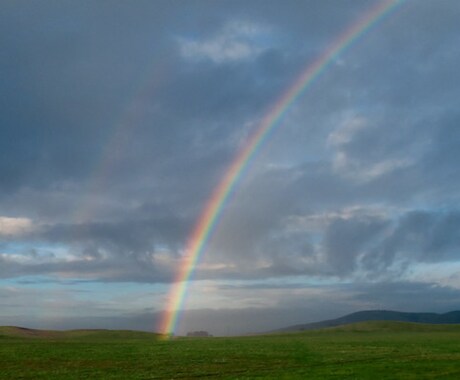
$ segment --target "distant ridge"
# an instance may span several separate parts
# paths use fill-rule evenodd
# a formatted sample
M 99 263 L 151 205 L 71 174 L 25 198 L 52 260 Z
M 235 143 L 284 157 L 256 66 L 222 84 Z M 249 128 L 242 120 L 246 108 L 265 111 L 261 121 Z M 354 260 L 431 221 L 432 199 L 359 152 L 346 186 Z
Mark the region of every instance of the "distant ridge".
M 321 321 L 312 323 L 296 325 L 280 329 L 274 330 L 271 332 L 293 332 L 318 329 L 333 327 L 359 322 L 376 321 L 394 321 L 433 324 L 460 324 L 460 311 L 454 311 L 442 314 L 423 312 L 425 313 L 416 313 L 381 310 L 370 310 L 357 312 L 335 319 Z
M 0 326 L 0 339 L 5 337 L 14 338 L 29 338 L 52 339 L 102 339 L 106 340 L 129 339 L 149 339 L 161 337 L 161 334 L 147 332 L 143 331 L 127 330 L 86 329 L 66 330 L 45 330 L 33 329 L 16 326 Z

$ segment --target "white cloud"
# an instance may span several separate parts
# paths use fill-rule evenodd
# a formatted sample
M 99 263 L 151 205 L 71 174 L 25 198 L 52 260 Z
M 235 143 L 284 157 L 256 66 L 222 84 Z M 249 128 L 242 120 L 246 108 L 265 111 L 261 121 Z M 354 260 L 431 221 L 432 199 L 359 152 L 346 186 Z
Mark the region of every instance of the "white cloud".
M 31 219 L 27 218 L 4 217 L 0 217 L 0 236 L 14 236 L 21 235 L 25 233 L 30 232 L 33 228 L 33 223 Z
M 374 163 L 369 162 L 365 164 L 352 158 L 344 152 L 338 152 L 333 163 L 333 167 L 339 174 L 356 181 L 361 182 L 365 182 L 370 181 L 398 169 L 401 169 L 405 167 L 409 167 L 414 162 L 409 159 L 390 159 L 384 160 Z
M 250 59 L 258 55 L 264 48 L 263 37 L 267 32 L 266 28 L 252 23 L 239 21 L 226 24 L 217 34 L 209 38 L 199 40 L 182 37 L 178 38 L 179 49 L 184 58 L 194 60 L 200 60 L 205 59 L 213 61 L 215 63 L 220 63 Z
M 432 283 L 457 289 L 460 289 L 460 261 L 448 261 L 450 262 L 430 263 L 417 263 L 412 265 L 408 278 L 413 282 L 428 283 Z
M 407 210 L 404 209 L 393 207 L 386 205 L 385 206 L 377 204 L 375 205 L 359 205 L 346 207 L 342 209 L 317 213 L 306 215 L 292 215 L 286 218 L 284 222 L 287 231 L 293 232 L 308 231 L 321 231 L 337 219 L 349 220 L 355 218 L 364 217 L 368 218 L 385 220 L 400 214 Z
M 351 147 L 354 141 L 360 137 L 360 134 L 374 134 L 377 126 L 369 120 L 361 116 L 353 115 L 346 117 L 339 127 L 329 134 L 327 141 L 328 146 L 334 150 L 334 154 L 332 162 L 333 168 L 338 174 L 350 179 L 360 182 L 367 182 L 391 172 L 395 170 L 407 167 L 414 163 L 414 158 L 406 157 L 403 152 L 397 157 L 386 158 L 385 156 L 379 157 L 379 159 L 371 158 L 372 154 L 368 154 L 369 158 L 365 159 L 362 156 L 356 155 L 355 148 Z M 366 147 L 371 153 L 372 146 Z
M 350 142 L 351 142 L 354 136 L 357 132 L 366 128 L 369 122 L 364 118 L 359 116 L 354 115 L 350 117 L 347 117 L 343 123 L 335 130 L 329 134 L 327 141 L 328 145 L 334 147 L 341 146 Z

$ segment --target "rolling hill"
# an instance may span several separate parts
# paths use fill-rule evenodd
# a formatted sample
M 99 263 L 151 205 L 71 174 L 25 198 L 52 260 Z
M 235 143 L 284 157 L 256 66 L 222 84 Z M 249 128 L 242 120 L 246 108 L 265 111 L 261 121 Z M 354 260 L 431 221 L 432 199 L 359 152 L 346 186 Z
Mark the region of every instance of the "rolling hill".
M 141 340 L 143 339 L 148 340 L 157 339 L 162 336 L 159 334 L 140 331 L 124 330 L 85 329 L 60 331 L 56 330 L 42 330 L 13 326 L 0 326 L 0 338 L 30 338 L 53 339 L 79 339 L 87 341 L 96 340 L 117 340 L 130 339 Z
M 414 313 L 393 311 L 381 310 L 371 310 L 369 311 L 362 311 L 353 313 L 336 319 L 326 320 L 318 322 L 296 325 L 291 326 L 271 331 L 274 332 L 292 332 L 319 329 L 344 325 L 361 322 L 376 321 L 393 321 L 432 324 L 460 324 L 460 311 L 454 311 L 443 314 L 431 313 Z

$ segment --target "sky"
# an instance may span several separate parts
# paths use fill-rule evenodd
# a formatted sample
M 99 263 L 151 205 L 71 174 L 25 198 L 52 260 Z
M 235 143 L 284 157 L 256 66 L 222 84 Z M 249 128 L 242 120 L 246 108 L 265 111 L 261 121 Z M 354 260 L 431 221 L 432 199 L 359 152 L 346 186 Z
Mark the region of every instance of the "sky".
M 1 0 L 0 21 L 0 325 L 17 325 L 33 328 L 117 328 L 157 331 L 186 250 L 187 241 L 217 185 L 279 99 L 299 80 L 300 74 L 381 1 L 369 0 L 255 0 L 125 1 L 113 0 L 51 1 Z M 350 312 L 373 309 L 442 312 L 460 309 L 460 101 L 460 3 L 455 0 L 404 0 L 330 61 L 328 67 L 292 102 L 245 169 L 223 210 L 189 282 L 175 333 L 204 330 L 216 335 L 232 335 L 263 331 L 341 316 Z

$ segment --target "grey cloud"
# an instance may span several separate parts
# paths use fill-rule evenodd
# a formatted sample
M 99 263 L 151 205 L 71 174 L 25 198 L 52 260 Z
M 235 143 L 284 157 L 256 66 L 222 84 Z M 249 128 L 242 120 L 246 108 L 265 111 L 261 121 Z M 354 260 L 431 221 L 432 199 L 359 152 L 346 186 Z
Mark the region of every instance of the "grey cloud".
M 458 245 L 460 237 L 459 231 L 460 215 L 457 211 L 447 212 L 422 212 L 410 212 L 402 218 L 394 232 L 388 239 L 385 245 L 385 251 L 394 254 L 399 253 L 401 257 L 407 256 L 422 262 L 438 262 L 456 260 L 459 258 Z
M 174 274 L 169 268 L 154 264 L 153 258 L 146 255 L 134 257 L 127 256 L 120 258 L 109 257 L 107 258 L 100 258 L 101 254 L 97 251 L 98 247 L 93 247 L 89 246 L 84 251 L 86 258 L 77 258 L 69 261 L 63 260 L 56 260 L 25 263 L 0 257 L 0 262 L 2 266 L 0 269 L 0 275 L 1 279 L 23 278 L 26 276 L 42 276 L 76 278 L 94 282 L 103 282 L 107 283 L 111 282 L 158 283 L 170 282 Z
M 334 288 L 318 286 L 314 293 L 302 295 L 296 294 L 293 288 L 291 294 L 288 288 L 277 301 L 284 306 L 271 308 L 225 309 L 193 310 L 185 312 L 182 317 L 181 334 L 195 330 L 205 330 L 218 335 L 229 335 L 256 332 L 264 332 L 293 325 L 313 322 L 340 317 L 349 313 L 357 311 L 377 309 L 411 312 L 423 312 L 430 311 L 442 313 L 457 310 L 460 294 L 458 289 L 427 283 L 390 282 L 388 283 L 365 283 L 343 284 Z M 247 295 L 252 288 L 242 289 Z
M 346 314 L 350 309 L 335 305 L 335 311 L 331 305 L 328 309 L 316 300 L 306 305 L 288 309 L 288 311 L 277 308 L 214 309 L 204 310 L 194 310 L 185 312 L 182 318 L 183 321 L 178 334 L 185 334 L 189 331 L 205 330 L 218 336 L 237 335 L 266 332 L 272 330 L 302 323 L 306 323 L 335 317 L 342 314 Z
M 85 2 L 77 4 L 68 3 L 53 7 L 48 2 L 31 8 L 19 3 L 7 9 L 9 18 L 5 21 L 2 46 L 6 58 L 1 64 L 8 67 L 3 78 L 8 96 L 3 96 L 2 129 L 2 186 L 16 189 L 20 186 L 49 186 L 60 180 L 80 180 L 89 175 L 95 160 L 103 153 L 104 146 L 123 116 L 124 110 L 140 87 L 145 86 L 145 77 L 162 65 L 168 55 L 162 49 L 161 59 L 154 59 L 158 50 L 144 47 L 147 41 L 158 49 L 161 42 L 166 46 L 167 42 L 157 38 L 158 22 L 139 23 L 134 36 L 132 28 L 137 17 L 146 21 L 147 14 L 161 19 L 159 4 L 144 14 L 136 8 L 124 15 L 122 5 L 109 7 L 112 12 L 107 12 L 98 4 Z M 18 24 L 27 23 L 31 17 L 34 21 L 21 28 Z
M 334 220 L 328 227 L 324 239 L 323 245 L 325 253 L 325 259 L 328 265 L 332 267 L 333 272 L 342 275 L 346 275 L 355 271 L 360 256 L 365 254 L 371 250 L 373 245 L 378 245 L 382 234 L 388 225 L 388 222 L 379 218 L 365 217 L 358 217 L 350 220 L 342 219 Z
M 394 282 L 390 283 L 365 283 L 343 284 L 335 288 L 318 286 L 316 291 L 310 295 L 296 295 L 295 288 L 290 292 L 286 288 L 282 298 L 276 300 L 281 303 L 287 301 L 288 308 L 272 307 L 221 309 L 199 309 L 186 311 L 181 315 L 179 334 L 185 334 L 189 331 L 206 330 L 215 335 L 230 335 L 268 331 L 297 324 L 307 323 L 336 318 L 355 311 L 374 309 L 380 309 L 410 312 L 446 312 L 458 309 L 460 295 L 457 289 L 424 283 Z M 109 328 L 153 331 L 162 314 L 154 310 L 134 310 L 129 313 L 121 310 L 116 311 L 103 307 L 96 308 L 92 305 L 84 304 L 88 315 L 55 315 L 51 312 L 41 318 L 20 316 L 3 313 L 0 317 L 3 324 L 15 325 L 20 319 L 26 327 L 56 329 L 85 328 Z M 16 293 L 2 291 L 0 295 L 5 312 L 9 297 L 19 297 Z M 73 307 L 82 309 L 82 303 L 76 302 Z M 257 289 L 240 289 L 247 294 Z M 21 299 L 29 296 L 26 294 L 20 294 Z M 72 306 L 73 298 L 68 307 Z
M 0 81 L 3 90 L 0 99 L 0 217 L 28 218 L 35 230 L 1 240 L 0 277 L 27 282 L 36 276 L 63 281 L 62 275 L 75 281 L 158 283 L 171 282 L 176 261 L 213 190 L 252 132 L 303 70 L 317 58 L 354 22 L 376 5 L 375 1 L 270 2 L 262 1 L 190 1 L 179 5 L 168 1 L 140 1 L 133 5 L 118 0 L 93 2 L 7 2 L 0 17 Z M 195 279 L 235 280 L 309 278 L 333 283 L 373 278 L 383 282 L 403 280 L 415 266 L 458 262 L 458 112 L 458 2 L 403 2 L 330 62 L 329 66 L 293 101 L 250 163 L 227 204 L 197 271 Z M 199 45 L 214 40 L 234 23 L 256 26 L 265 32 L 236 38 L 253 49 L 241 59 L 192 59 L 181 52 L 180 41 L 194 41 Z M 362 127 L 352 128 L 355 120 L 363 120 Z
M 443 313 L 459 309 L 460 294 L 458 289 L 439 285 L 435 283 L 399 282 L 389 282 L 387 283 L 361 284 L 355 284 L 353 287 L 356 299 L 360 301 L 369 302 L 373 308 L 420 312 L 426 311 L 428 307 L 430 311 Z
M 78 328 L 127 329 L 153 331 L 161 317 L 160 312 L 154 308 L 148 307 L 127 311 L 121 304 L 115 305 L 113 301 L 107 299 L 96 301 L 91 299 L 91 291 L 83 296 L 69 286 L 64 289 L 55 286 L 46 291 L 25 287 L 12 287 L 5 289 L 0 289 L 0 299 L 4 300 L 0 314 L 1 325 L 18 325 L 31 328 L 48 329 L 73 329 Z M 35 314 L 31 311 L 38 304 L 47 305 L 43 313 Z
M 317 275 L 321 270 L 321 266 L 318 255 L 312 242 L 313 238 L 307 232 L 295 232 L 293 233 L 280 233 L 279 236 L 270 237 L 264 242 L 263 251 L 263 256 L 270 259 L 270 265 L 262 271 L 262 276 L 275 276 L 277 277 L 285 275 Z
M 160 263 L 156 259 L 157 252 L 169 254 L 172 258 L 177 257 L 177 251 L 183 244 L 187 232 L 179 221 L 163 218 L 155 220 L 127 221 L 116 223 L 103 222 L 69 225 L 60 225 L 42 226 L 40 230 L 31 233 L 29 238 L 36 242 L 37 248 L 31 252 L 22 250 L 19 254 L 24 257 L 29 257 L 26 262 L 5 254 L 1 257 L 2 265 L 0 272 L 3 278 L 30 275 L 60 275 L 65 274 L 74 278 L 80 277 L 97 281 L 114 281 L 159 282 L 170 281 L 173 274 L 171 268 Z M 67 247 L 67 254 L 73 256 L 71 260 L 62 257 L 62 253 L 53 253 L 55 245 Z M 17 243 L 13 240 L 3 245 L 6 252 Z
M 93 241 L 109 245 L 114 252 L 118 249 L 122 252 L 140 252 L 147 251 L 153 248 L 155 243 L 172 246 L 176 241 L 184 238 L 185 232 L 179 220 L 175 219 L 160 218 L 148 220 L 126 221 L 115 223 L 105 223 L 101 222 L 71 225 L 57 225 L 51 226 L 44 231 L 40 236 L 46 240 L 52 242 L 81 243 Z
M 324 247 L 327 253 L 327 263 L 335 268 L 337 274 L 341 275 L 353 272 L 355 270 L 359 271 L 359 267 L 369 273 L 371 277 L 392 275 L 393 270 L 405 270 L 415 263 L 426 262 L 446 262 L 458 260 L 459 254 L 457 248 L 459 236 L 457 232 L 459 219 L 458 212 L 441 212 L 411 211 L 397 218 L 373 219 L 367 219 L 336 220 L 329 225 L 325 236 Z
M 388 280 L 400 277 L 418 263 L 445 263 L 459 260 L 459 253 L 457 249 L 459 237 L 458 232 L 459 215 L 457 211 L 446 212 L 412 211 L 393 214 L 375 215 L 371 209 L 360 214 L 331 217 L 320 230 L 313 231 L 307 226 L 292 230 L 287 226 L 282 226 L 280 218 L 276 227 L 261 226 L 250 223 L 241 227 L 246 233 L 225 236 L 227 240 L 217 239 L 215 244 L 229 252 L 217 262 L 232 263 L 231 267 L 213 270 L 199 270 L 197 274 L 198 278 L 227 278 L 242 279 L 304 275 L 326 277 L 357 278 L 361 277 Z M 218 247 L 211 247 L 212 256 L 206 261 L 213 262 L 218 256 Z
M 426 177 L 426 181 L 425 185 L 431 190 L 433 196 L 438 197 L 443 194 L 447 201 L 455 199 L 455 189 L 458 184 L 458 171 L 455 163 L 458 159 L 458 151 L 457 147 L 460 142 L 460 135 L 458 131 L 458 124 L 460 120 L 460 116 L 456 111 L 449 113 L 449 116 L 441 115 L 431 120 L 431 125 L 434 131 L 430 148 L 427 154 L 420 163 L 420 167 Z

